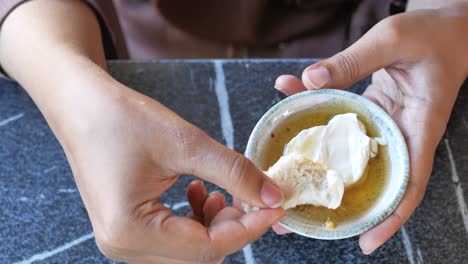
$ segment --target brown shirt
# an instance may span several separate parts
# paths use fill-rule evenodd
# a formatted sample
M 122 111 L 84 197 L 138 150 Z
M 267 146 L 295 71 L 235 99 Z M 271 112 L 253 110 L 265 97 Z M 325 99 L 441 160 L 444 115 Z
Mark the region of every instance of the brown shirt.
M 207 58 L 280 57 L 327 57 L 345 48 L 355 41 L 380 20 L 392 14 L 404 11 L 406 1 L 388 0 L 225 0 L 203 0 L 197 1 L 175 0 L 84 0 L 95 12 L 100 22 L 107 59 L 121 58 L 146 59 L 175 58 Z M 28 0 L 0 0 L 0 23 L 15 7 Z

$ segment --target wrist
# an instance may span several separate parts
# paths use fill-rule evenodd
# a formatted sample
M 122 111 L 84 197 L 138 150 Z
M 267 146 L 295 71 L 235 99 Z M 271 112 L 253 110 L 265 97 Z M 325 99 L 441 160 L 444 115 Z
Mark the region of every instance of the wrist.
M 465 73 L 468 77 L 468 49 L 465 48 L 468 47 L 468 2 L 464 1 L 463 3 L 459 3 L 450 5 L 444 8 L 438 9 L 441 15 L 453 20 L 454 22 L 451 27 L 456 33 L 457 37 L 457 41 L 460 42 L 460 47 L 459 51 L 460 55 L 459 57 L 464 63 Z
M 48 74 L 37 79 L 35 83 L 30 83 L 23 85 L 40 109 L 52 130 L 59 139 L 73 131 L 78 133 L 89 128 L 101 114 L 109 115 L 115 111 L 115 107 L 119 102 L 123 96 L 122 94 L 126 88 L 111 77 L 101 66 L 97 64 L 90 58 L 74 52 L 55 52 L 56 56 L 61 58 L 50 63 L 55 67 L 54 74 Z

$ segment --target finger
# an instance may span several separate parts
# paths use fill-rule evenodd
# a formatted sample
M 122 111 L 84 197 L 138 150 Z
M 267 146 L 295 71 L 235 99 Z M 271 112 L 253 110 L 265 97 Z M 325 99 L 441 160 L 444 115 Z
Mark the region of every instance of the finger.
M 379 69 L 389 66 L 403 57 L 407 58 L 402 35 L 403 30 L 399 22 L 401 18 L 397 15 L 383 20 L 376 25 L 355 43 L 343 51 L 329 58 L 314 64 L 306 68 L 302 75 L 302 80 L 305 86 L 309 89 L 332 88 L 346 88 L 358 81 L 368 76 Z M 386 32 L 386 34 L 381 34 L 381 32 Z
M 410 217 L 423 198 L 427 184 L 429 180 L 432 169 L 432 164 L 436 146 L 432 146 L 426 138 L 422 135 L 418 137 L 409 134 L 411 130 L 407 130 L 408 126 L 414 125 L 413 120 L 406 120 L 399 123 L 401 129 L 406 138 L 411 138 L 411 140 L 407 140 L 408 144 L 411 164 L 410 169 L 410 175 L 407 187 L 404 195 L 400 203 L 392 214 L 381 223 L 366 232 L 360 236 L 359 244 L 364 254 L 369 254 L 373 252 L 391 238 L 394 234 Z M 424 129 L 419 129 L 422 131 L 428 131 Z
M 193 211 L 191 211 L 186 214 L 187 217 L 192 219 L 200 223 L 203 223 L 203 219 L 202 219 L 199 217 L 195 215 Z
M 361 235 L 359 241 L 360 247 L 364 254 L 370 254 L 381 246 L 396 233 L 401 226 L 405 224 L 420 202 L 420 199 L 415 198 L 420 195 L 418 190 L 412 185 L 403 198 L 399 205 L 392 214 L 379 224 Z
M 394 99 L 390 96 L 386 96 L 389 92 L 394 91 L 398 91 L 401 89 L 398 86 L 394 76 L 392 77 L 387 71 L 387 69 L 381 69 L 372 74 L 372 81 L 365 90 L 362 96 L 370 100 L 386 111 L 389 115 L 393 115 L 396 110 Z
M 192 209 L 194 215 L 198 217 L 199 218 L 203 218 L 203 209 L 205 202 L 208 197 L 208 194 L 205 186 L 201 180 L 193 180 L 188 186 L 186 192 L 186 196 L 189 203 Z
M 211 223 L 212 226 L 216 225 L 221 222 L 231 220 L 236 220 L 240 218 L 241 216 L 245 214 L 245 213 L 237 208 L 233 207 L 226 207 L 218 213 L 214 218 Z
M 222 209 L 226 207 L 226 203 L 225 198 L 223 194 L 218 192 L 217 192 L 210 194 L 208 198 L 207 198 L 203 209 L 204 223 L 205 226 L 210 226 L 210 225 L 212 221 L 215 217 Z
M 293 232 L 288 229 L 284 227 L 279 224 L 274 224 L 272 227 L 273 230 L 276 234 L 281 235 L 292 233 Z
M 292 75 L 281 75 L 276 79 L 274 88 L 289 96 L 307 90 L 303 83 L 296 77 Z
M 212 245 L 216 251 L 223 255 L 231 254 L 239 250 L 249 243 L 254 241 L 261 237 L 273 224 L 285 216 L 284 211 L 279 209 L 261 209 L 261 210 L 243 215 L 238 219 L 231 219 L 224 221 L 220 221 L 210 227 L 209 231 Z
M 160 203 L 154 202 L 147 209 L 149 214 L 141 212 L 142 218 L 137 221 L 130 221 L 124 230 L 132 230 L 122 239 L 117 239 L 115 245 L 110 245 L 110 249 L 117 246 L 125 248 L 128 254 L 125 258 L 161 257 L 197 261 L 203 263 L 212 262 L 241 249 L 247 244 L 257 239 L 269 229 L 271 225 L 284 217 L 284 209 L 263 209 L 253 213 L 245 214 L 233 207 L 223 208 L 213 220 L 209 228 L 189 218 L 172 215 L 170 210 Z M 184 250 L 180 250 L 182 245 Z
M 193 219 L 193 220 L 198 222 L 202 224 L 204 224 L 204 219 L 202 217 L 195 215 L 193 211 L 190 211 L 186 216 L 191 219 Z
M 205 134 L 198 138 L 196 143 L 188 151 L 188 157 L 184 159 L 182 173 L 191 173 L 213 183 L 226 190 L 232 195 L 238 197 L 254 206 L 275 208 L 280 206 L 283 199 L 283 195 L 281 191 L 272 180 L 268 177 L 249 160 L 244 156 L 220 144 Z

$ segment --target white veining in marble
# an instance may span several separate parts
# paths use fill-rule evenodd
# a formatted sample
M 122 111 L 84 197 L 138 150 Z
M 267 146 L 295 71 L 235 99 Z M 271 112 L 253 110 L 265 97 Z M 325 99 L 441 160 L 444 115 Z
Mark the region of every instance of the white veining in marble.
M 253 253 L 250 243 L 243 248 L 243 252 L 245 261 L 246 264 L 254 264 L 256 263 L 254 258 Z
M 424 263 L 422 253 L 419 247 L 418 246 L 416 251 L 417 253 L 417 259 L 416 259 L 418 264 L 422 264 Z
M 215 86 L 215 90 L 219 106 L 220 115 L 222 132 L 224 138 L 226 142 L 227 147 L 234 149 L 234 132 L 232 120 L 229 107 L 229 98 L 225 82 L 225 77 L 222 63 L 219 59 L 214 62 L 215 76 L 216 74 Z
M 60 188 L 62 189 L 58 189 L 58 193 L 74 193 L 78 191 L 76 188 Z
M 450 162 L 451 174 L 451 178 L 454 185 L 456 195 L 460 213 L 465 227 L 465 230 L 468 234 L 468 209 L 465 200 L 463 191 L 456 168 L 456 166 L 455 162 L 449 142 L 449 141 L 446 137 L 444 140 L 445 146 L 447 150 L 448 156 Z
M 184 201 L 183 202 L 179 202 L 174 204 L 173 206 L 172 204 L 172 209 L 175 210 L 177 210 L 183 207 L 189 206 L 189 203 Z
M 57 169 L 57 166 L 51 166 L 51 167 L 44 170 L 43 173 L 47 174 L 48 173 Z
M 3 126 L 4 126 L 21 118 L 24 116 L 24 113 L 20 113 L 20 114 L 15 115 L 8 118 L 0 121 L 0 127 Z
M 408 260 L 410 264 L 415 264 L 413 249 L 413 246 L 410 239 L 408 234 L 404 225 L 400 228 L 402 236 L 403 243 L 407 256 Z
M 223 135 L 226 142 L 227 147 L 234 149 L 234 130 L 231 116 L 229 106 L 229 98 L 225 82 L 225 77 L 223 67 L 223 60 L 215 60 L 214 63 L 215 74 L 216 78 L 215 83 L 215 90 L 217 97 L 219 106 L 221 122 L 221 126 Z M 249 244 L 243 248 L 244 257 L 246 264 L 254 264 L 255 262 L 250 244 Z
M 67 243 L 54 249 L 49 251 L 45 251 L 41 253 L 33 255 L 33 256 L 28 259 L 18 262 L 14 263 L 17 264 L 29 264 L 31 263 L 49 258 L 66 250 L 82 243 L 95 237 L 93 233 L 88 233 L 90 234 L 85 235 Z

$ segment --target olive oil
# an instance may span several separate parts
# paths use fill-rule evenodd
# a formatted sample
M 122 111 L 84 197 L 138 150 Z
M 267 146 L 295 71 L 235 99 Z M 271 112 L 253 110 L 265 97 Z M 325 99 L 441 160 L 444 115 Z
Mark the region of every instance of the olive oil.
M 341 206 L 334 210 L 319 206 L 307 205 L 302 205 L 288 210 L 288 213 L 292 213 L 302 218 L 306 218 L 311 222 L 315 224 L 324 226 L 327 221 L 336 223 L 337 227 L 359 217 L 374 207 L 383 192 L 389 173 L 388 150 L 387 146 L 379 146 L 378 153 L 374 159 L 370 159 L 363 176 L 360 181 L 353 185 L 346 188 L 344 194 Z M 302 130 L 315 126 L 322 125 L 326 125 L 330 119 L 339 114 L 350 113 L 356 113 L 359 120 L 365 125 L 368 137 L 380 137 L 375 128 L 368 119 L 369 113 L 362 112 L 362 109 L 354 109 L 350 106 L 336 105 L 323 105 L 299 112 L 292 115 L 279 123 L 273 130 L 263 149 L 263 153 L 261 165 L 262 169 L 266 170 L 274 164 L 282 155 L 286 144 Z

